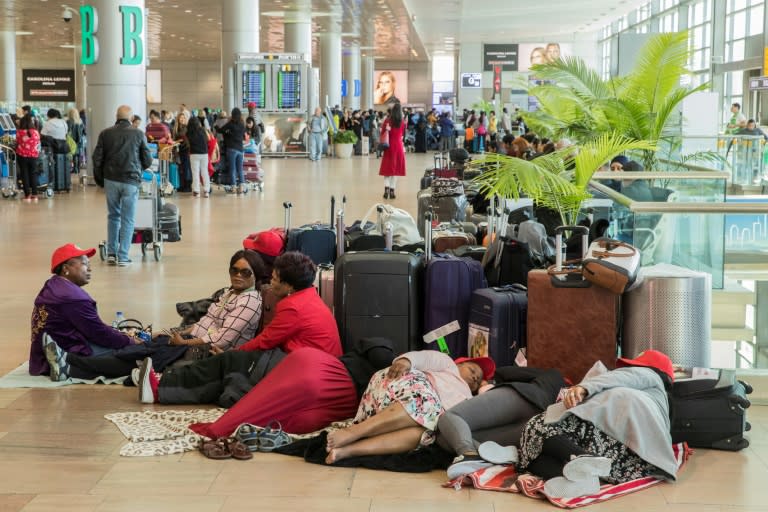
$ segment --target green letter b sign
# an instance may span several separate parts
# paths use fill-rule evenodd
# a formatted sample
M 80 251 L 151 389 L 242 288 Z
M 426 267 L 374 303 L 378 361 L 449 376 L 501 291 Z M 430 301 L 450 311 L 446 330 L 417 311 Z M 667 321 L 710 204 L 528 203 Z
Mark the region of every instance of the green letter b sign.
M 89 5 L 82 5 L 79 10 L 81 19 L 82 45 L 82 50 L 81 63 L 84 65 L 92 65 L 98 60 L 99 50 L 98 39 L 94 36 L 98 30 L 98 17 L 94 8 Z
M 123 54 L 120 62 L 124 65 L 140 65 L 143 61 L 143 43 L 141 37 L 143 29 L 143 16 L 142 11 L 139 7 L 133 6 L 119 6 L 122 18 L 123 36 Z

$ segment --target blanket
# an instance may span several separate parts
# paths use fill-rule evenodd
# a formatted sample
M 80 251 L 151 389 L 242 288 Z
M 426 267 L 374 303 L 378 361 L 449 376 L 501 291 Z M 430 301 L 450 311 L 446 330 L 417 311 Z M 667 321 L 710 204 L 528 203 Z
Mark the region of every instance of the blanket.
M 658 484 L 666 480 L 654 477 L 647 477 L 616 485 L 608 484 L 602 485 L 600 490 L 597 494 L 568 499 L 550 497 L 544 494 L 544 481 L 539 479 L 524 480 L 521 477 L 518 485 L 518 474 L 513 466 L 495 465 L 445 483 L 443 487 L 453 487 L 460 490 L 462 484 L 467 483 L 480 490 L 486 490 L 519 493 L 534 499 L 546 499 L 559 508 L 571 509 L 586 506 L 616 498 L 645 489 Z M 692 452 L 685 443 L 678 443 L 673 446 L 679 472 Z
M 28 362 L 25 362 L 18 367 L 0 378 L 0 388 L 51 388 L 65 386 L 75 384 L 121 384 L 125 381 L 125 377 L 110 379 L 103 377 L 88 380 L 71 378 L 63 381 L 51 381 L 48 376 L 34 376 L 29 374 L 28 369 Z
M 168 455 L 196 450 L 204 437 L 197 434 L 189 429 L 190 424 L 205 422 L 214 422 L 225 413 L 228 409 L 218 408 L 211 409 L 142 411 L 138 412 L 113 413 L 105 415 L 106 419 L 114 423 L 120 431 L 130 441 L 120 448 L 120 455 L 128 457 Z M 321 432 L 316 432 L 309 434 L 302 435 L 294 434 L 288 434 L 294 441 L 306 439 L 318 436 Z M 256 432 L 265 427 L 252 426 Z

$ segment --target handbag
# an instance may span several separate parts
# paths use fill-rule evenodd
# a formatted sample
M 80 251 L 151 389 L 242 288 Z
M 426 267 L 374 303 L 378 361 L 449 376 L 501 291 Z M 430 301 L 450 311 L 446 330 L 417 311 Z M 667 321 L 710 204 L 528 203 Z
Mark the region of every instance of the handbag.
M 596 285 L 607 289 L 617 294 L 621 294 L 628 290 L 635 282 L 640 264 L 640 254 L 635 247 L 627 243 L 607 238 L 598 238 L 591 243 L 586 257 L 582 263 L 582 274 L 585 279 Z
M 389 130 L 383 128 L 380 135 L 378 147 L 379 151 L 382 151 L 387 149 L 390 147 Z
M 387 204 L 377 203 L 372 206 L 360 222 L 365 234 L 377 234 L 384 235 L 384 227 L 389 223 L 392 227 L 393 245 L 401 246 L 418 243 L 422 240 L 415 222 L 411 215 L 406 211 Z M 369 221 L 378 210 L 379 212 L 379 224 L 374 224 L 372 229 L 366 231 L 365 227 L 369 226 Z

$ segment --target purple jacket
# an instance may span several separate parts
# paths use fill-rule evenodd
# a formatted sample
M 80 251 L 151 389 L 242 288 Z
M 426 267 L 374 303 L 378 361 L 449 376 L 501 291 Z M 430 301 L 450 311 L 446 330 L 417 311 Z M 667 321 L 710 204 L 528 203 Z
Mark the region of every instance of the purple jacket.
M 67 279 L 54 275 L 48 279 L 35 299 L 31 322 L 31 343 L 29 361 L 29 374 L 34 375 L 48 375 L 50 370 L 42 348 L 42 334 L 46 333 L 53 338 L 60 347 L 66 351 L 86 356 L 93 355 L 89 343 L 116 349 L 126 347 L 132 343 L 130 338 L 102 322 L 98 315 L 96 303 L 87 292 Z

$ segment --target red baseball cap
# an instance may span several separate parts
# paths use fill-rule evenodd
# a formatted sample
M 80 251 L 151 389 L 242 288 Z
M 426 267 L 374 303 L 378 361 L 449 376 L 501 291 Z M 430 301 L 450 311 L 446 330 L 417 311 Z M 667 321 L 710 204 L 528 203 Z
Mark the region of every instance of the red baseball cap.
M 469 357 L 461 357 L 454 360 L 457 365 L 463 363 L 467 362 L 471 362 L 476 364 L 482 369 L 484 380 L 491 380 L 494 376 L 496 367 L 495 363 L 491 358 L 485 357 L 467 358 Z
M 252 234 L 243 240 L 243 247 L 263 254 L 268 256 L 275 257 L 281 255 L 284 249 L 285 239 L 277 230 L 268 230 Z
M 250 102 L 248 103 L 247 104 L 247 108 L 254 108 L 256 107 L 256 103 L 254 102 Z
M 633 359 L 627 358 L 618 358 L 616 364 L 617 367 L 637 366 L 653 368 L 669 376 L 672 381 L 674 381 L 674 369 L 671 359 L 665 354 L 655 350 L 646 350 Z
M 96 248 L 82 249 L 74 244 L 70 243 L 57 248 L 53 253 L 51 259 L 51 272 L 54 273 L 56 267 L 72 258 L 79 257 L 85 255 L 91 258 L 96 254 Z

